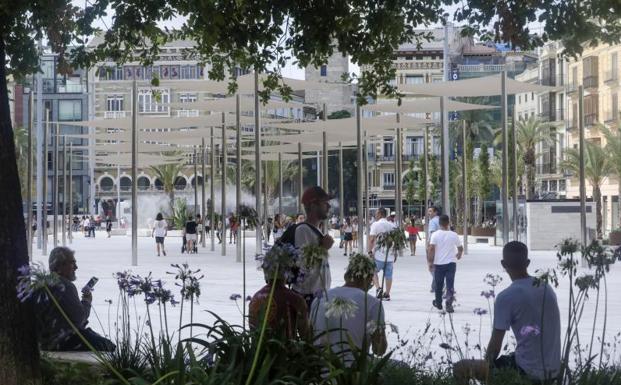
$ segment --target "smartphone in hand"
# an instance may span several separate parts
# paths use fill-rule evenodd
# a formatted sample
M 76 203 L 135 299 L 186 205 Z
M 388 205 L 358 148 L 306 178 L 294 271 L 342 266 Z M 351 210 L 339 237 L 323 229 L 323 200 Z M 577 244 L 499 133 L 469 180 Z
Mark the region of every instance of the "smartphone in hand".
M 99 279 L 96 277 L 92 277 L 82 289 L 82 292 L 86 292 L 85 291 L 89 292 L 93 291 L 94 287 L 97 283 Z

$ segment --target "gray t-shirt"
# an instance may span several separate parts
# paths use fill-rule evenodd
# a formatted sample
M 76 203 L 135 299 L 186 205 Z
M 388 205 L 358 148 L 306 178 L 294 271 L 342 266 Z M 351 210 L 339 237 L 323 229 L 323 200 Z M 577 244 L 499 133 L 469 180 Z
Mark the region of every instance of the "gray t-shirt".
M 338 354 L 343 354 L 345 362 L 350 362 L 354 359 L 350 351 L 349 340 L 360 349 L 363 344 L 363 340 L 366 335 L 369 348 L 371 344 L 370 335 L 377 327 L 384 328 L 384 312 L 380 301 L 376 298 L 357 288 L 343 286 L 330 289 L 327 293 L 328 302 L 338 297 L 348 300 L 355 303 L 355 310 L 350 314 L 339 317 L 326 317 L 326 296 L 314 300 L 311 307 L 310 318 L 313 325 L 314 336 L 318 336 L 330 330 L 319 339 L 317 342 L 325 346 L 329 344 L 334 352 Z
M 556 296 L 552 288 L 548 285 L 543 283 L 539 286 L 535 286 L 533 276 L 513 281 L 511 285 L 497 296 L 495 304 L 494 317 L 494 329 L 507 330 L 511 328 L 515 336 L 517 343 L 515 358 L 517 365 L 531 377 L 537 379 L 552 378 L 557 374 L 560 367 L 561 346 L 560 339 L 560 315 Z
M 313 294 L 329 289 L 331 284 L 331 276 L 329 263 L 327 259 L 321 265 L 311 270 L 305 275 L 304 280 L 301 284 L 294 284 L 292 288 L 299 293 L 306 295 Z M 295 247 L 300 249 L 307 245 L 319 245 L 320 240 L 318 233 L 322 233 L 316 227 L 314 231 L 307 222 L 297 226 L 295 230 Z

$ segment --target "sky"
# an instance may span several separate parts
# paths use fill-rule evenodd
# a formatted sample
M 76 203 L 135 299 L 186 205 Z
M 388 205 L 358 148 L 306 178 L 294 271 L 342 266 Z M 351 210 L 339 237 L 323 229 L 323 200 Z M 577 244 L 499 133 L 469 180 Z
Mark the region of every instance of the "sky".
M 304 69 L 298 67 L 289 62 L 288 65 L 281 69 L 283 76 L 298 79 L 304 79 Z M 114 12 L 109 8 L 108 15 L 95 21 L 95 27 L 105 30 L 112 24 L 112 19 Z M 170 29 L 179 28 L 183 23 L 184 19 L 180 17 L 171 20 L 164 24 Z M 442 7 L 446 13 L 453 14 L 457 9 L 456 4 L 448 7 Z M 350 72 L 357 74 L 359 74 L 359 66 L 350 61 Z M 72 0 L 72 2 L 75 6 L 84 7 L 88 0 Z M 431 28 L 441 27 L 441 24 L 433 24 L 428 27 Z M 541 28 L 541 27 L 534 26 L 534 31 Z M 161 27 L 165 26 L 162 22 Z M 422 25 L 421 28 L 425 28 Z M 533 29 L 532 25 L 530 29 Z

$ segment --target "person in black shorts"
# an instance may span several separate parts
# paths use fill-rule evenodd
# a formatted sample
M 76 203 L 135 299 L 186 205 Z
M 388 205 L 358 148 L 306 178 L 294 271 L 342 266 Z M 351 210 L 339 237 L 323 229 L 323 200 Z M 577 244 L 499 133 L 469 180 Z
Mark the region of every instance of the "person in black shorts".
M 190 215 L 185 225 L 184 233 L 186 238 L 186 251 L 189 253 L 193 253 L 195 250 L 195 246 L 198 238 L 197 235 L 197 224 L 192 215 Z

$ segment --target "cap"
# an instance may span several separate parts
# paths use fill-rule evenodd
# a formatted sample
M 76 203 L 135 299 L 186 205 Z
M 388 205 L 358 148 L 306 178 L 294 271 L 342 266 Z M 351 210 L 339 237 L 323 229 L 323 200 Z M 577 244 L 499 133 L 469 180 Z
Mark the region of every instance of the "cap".
M 321 187 L 317 186 L 313 186 L 306 189 L 303 194 L 301 200 L 303 205 L 308 205 L 312 203 L 326 201 L 328 201 L 333 198 L 325 192 Z
M 394 211 L 390 213 L 390 216 L 396 216 L 396 211 L 395 213 Z

